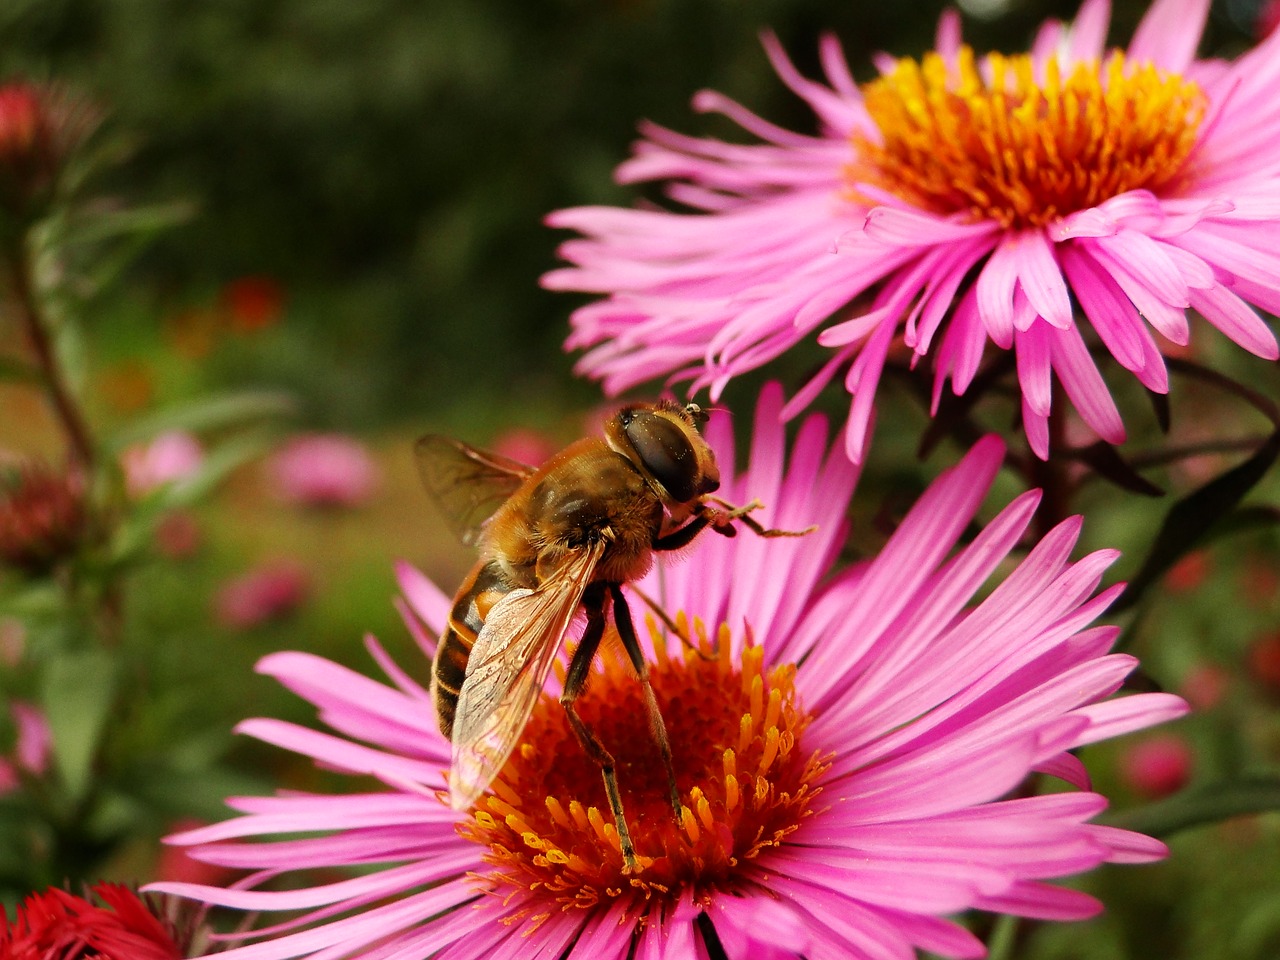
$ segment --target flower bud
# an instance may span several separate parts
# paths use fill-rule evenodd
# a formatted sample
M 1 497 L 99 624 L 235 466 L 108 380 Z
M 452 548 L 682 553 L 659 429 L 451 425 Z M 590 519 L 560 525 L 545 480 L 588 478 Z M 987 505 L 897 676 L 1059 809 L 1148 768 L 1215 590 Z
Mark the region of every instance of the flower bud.
M 27 463 L 0 471 L 0 564 L 37 576 L 47 573 L 62 560 L 74 553 L 80 543 L 86 527 L 83 484 L 78 474 L 61 472 L 33 463 Z

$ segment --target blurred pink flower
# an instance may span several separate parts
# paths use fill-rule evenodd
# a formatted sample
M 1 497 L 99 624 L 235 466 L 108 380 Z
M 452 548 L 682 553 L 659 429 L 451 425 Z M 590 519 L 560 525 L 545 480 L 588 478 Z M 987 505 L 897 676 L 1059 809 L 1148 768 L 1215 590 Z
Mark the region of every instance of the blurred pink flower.
M 1221 702 L 1231 683 L 1231 674 L 1221 666 L 1206 662 L 1201 662 L 1192 667 L 1183 678 L 1178 691 L 1191 705 L 1196 711 L 1209 710 Z
M 506 431 L 495 438 L 493 446 L 494 451 L 513 460 L 532 466 L 540 465 L 558 451 L 563 446 L 542 432 L 525 428 L 515 428 Z
M 174 560 L 184 559 L 193 555 L 199 550 L 203 538 L 200 527 L 193 515 L 187 511 L 175 510 L 166 514 L 156 526 L 154 535 L 157 549 L 166 558 Z
M 1255 684 L 1266 694 L 1274 699 L 1280 700 L 1280 631 L 1259 637 L 1250 644 L 1245 659 L 1245 664 L 1248 674 Z
M 1132 791 L 1148 799 L 1158 799 L 1176 792 L 1188 783 L 1192 775 L 1193 755 L 1190 745 L 1180 736 L 1175 734 L 1161 734 L 1127 745 L 1122 753 L 1120 772 Z
M 215 611 L 218 621 L 225 626 L 236 629 L 250 629 L 271 621 L 283 619 L 294 613 L 306 599 L 310 591 L 310 575 L 300 564 L 289 560 L 278 560 L 256 568 L 224 584 L 215 598 Z
M 14 755 L 14 759 L 20 768 L 34 775 L 41 775 L 46 771 L 52 747 L 52 734 L 47 720 L 42 710 L 31 704 L 20 701 L 15 701 L 10 704 L 10 712 L 14 719 L 18 734 Z
M 198 440 L 188 432 L 175 430 L 160 434 L 148 443 L 129 447 L 122 454 L 121 461 L 125 474 L 127 487 L 132 496 L 139 497 L 166 485 L 183 481 L 193 476 L 201 467 L 204 461 L 204 451 Z
M 1032 449 L 1045 458 L 1054 378 L 1091 430 L 1113 444 L 1125 439 L 1125 425 L 1085 341 L 1089 326 L 1115 361 L 1153 392 L 1168 392 L 1161 342 L 1187 344 L 1189 307 L 1247 351 L 1270 360 L 1280 355 L 1276 337 L 1257 311 L 1280 312 L 1280 45 L 1276 33 L 1233 63 L 1194 58 L 1211 0 L 1155 0 L 1125 53 L 1104 49 L 1110 13 L 1107 0 L 1085 0 L 1074 23 L 1046 22 L 1027 55 L 977 57 L 961 40 L 958 17 L 943 15 L 934 52 L 917 61 L 880 56 L 880 78 L 857 85 L 834 38 L 825 37 L 819 50 L 826 83 L 802 77 L 770 34 L 764 42 L 775 71 L 819 118 L 816 137 L 780 129 L 715 92 L 698 93 L 694 108 L 724 114 L 761 143 L 742 144 L 690 137 L 648 124 L 633 157 L 616 172 L 620 182 L 662 182 L 680 210 L 587 207 L 556 212 L 547 223 L 583 234 L 560 247 L 570 266 L 545 275 L 544 286 L 605 296 L 575 311 L 569 349 L 586 348 L 577 368 L 615 393 L 660 376 L 709 388 L 713 401 L 733 377 L 767 363 L 811 335 L 831 352 L 829 360 L 783 412 L 792 417 L 838 374 L 851 398 L 845 450 L 861 458 L 877 385 L 895 342 L 932 364 L 934 410 L 948 380 L 957 395 L 970 388 L 989 342 L 1015 354 L 1024 425 Z
M 355 507 L 364 503 L 373 494 L 378 482 L 377 467 L 363 445 L 353 438 L 335 434 L 314 434 L 295 437 L 273 456 L 268 466 L 277 494 L 284 500 L 308 506 L 331 507 Z
M 12 754 L 6 757 L 0 757 L 0 796 L 19 788 L 23 774 L 36 777 L 42 776 L 47 770 L 52 748 L 52 736 L 48 722 L 43 712 L 38 707 L 22 701 L 14 700 L 9 703 L 9 711 L 16 729 L 15 743 Z
M 780 390 L 762 397 L 747 473 L 737 475 L 728 418 L 715 415 L 708 428 L 731 499 L 762 498 L 761 523 L 792 528 L 816 521 L 818 532 L 796 539 L 702 536 L 683 563 L 662 558 L 641 587 L 668 610 L 690 616 L 698 653 L 651 626 L 643 641 L 678 767 L 685 816 L 674 824 L 633 671 L 621 657 L 604 655 L 578 708 L 613 750 L 642 871 L 625 876 L 598 772 L 570 731 L 552 679 L 504 772 L 472 811 L 454 812 L 443 793 L 452 748 L 439 732 L 422 662 L 405 671 L 370 637 L 366 646 L 392 681 L 387 686 L 309 653 L 278 653 L 258 667 L 316 706 L 331 734 L 268 718 L 245 721 L 239 730 L 358 778 L 360 792 L 234 798 L 238 818 L 169 838 L 206 862 L 258 871 L 260 882 L 297 870 L 285 890 L 161 883 L 151 888 L 245 911 L 290 911 L 290 917 L 218 957 L 222 960 L 538 957 L 586 960 L 685 958 L 721 953 L 736 957 L 910 957 L 917 948 L 957 959 L 985 955 L 975 935 L 942 916 L 971 908 L 1057 920 L 1087 918 L 1101 907 L 1090 895 L 1044 882 L 1108 862 L 1146 863 L 1167 852 L 1158 840 L 1086 822 L 1106 807 L 1072 749 L 1181 715 L 1186 704 L 1165 693 L 1111 698 L 1136 661 L 1108 651 L 1118 630 L 1091 624 L 1120 588 L 1094 593 L 1115 554 L 1106 550 L 1070 562 L 1081 520 L 1067 520 L 1012 566 L 1008 561 L 1031 521 L 1039 494 L 1021 495 L 967 545 L 959 547 L 1004 458 L 1001 443 L 989 437 L 929 489 L 876 558 L 851 569 L 832 571 L 846 535 L 845 512 L 857 475 L 845 457 L 828 451 L 825 425 L 816 416 L 802 426 L 788 459 L 779 418 Z M 450 598 L 408 566 L 399 569 L 409 623 L 427 658 L 449 613 Z M 1075 790 L 1020 798 L 1010 796 L 1035 769 L 1062 778 Z M 342 865 L 359 868 L 351 879 L 328 881 L 325 872 Z M 1000 570 L 1005 574 L 989 593 L 982 586 Z

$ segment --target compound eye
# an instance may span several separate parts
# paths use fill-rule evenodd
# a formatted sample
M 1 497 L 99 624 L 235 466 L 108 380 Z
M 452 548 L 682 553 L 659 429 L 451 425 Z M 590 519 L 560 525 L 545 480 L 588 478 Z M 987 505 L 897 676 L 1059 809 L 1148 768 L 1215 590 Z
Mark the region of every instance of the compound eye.
M 662 485 L 673 500 L 682 503 L 690 502 L 700 495 L 697 457 L 685 433 L 668 418 L 645 411 L 639 411 L 629 418 L 624 427 L 627 438 L 646 470 Z

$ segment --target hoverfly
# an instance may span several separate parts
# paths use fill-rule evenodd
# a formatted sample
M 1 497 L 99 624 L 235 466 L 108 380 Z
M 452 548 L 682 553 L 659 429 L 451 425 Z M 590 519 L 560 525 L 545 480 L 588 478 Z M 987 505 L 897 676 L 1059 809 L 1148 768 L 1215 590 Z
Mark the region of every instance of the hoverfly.
M 731 537 L 738 520 L 760 536 L 794 536 L 810 532 L 766 529 L 749 515 L 760 502 L 736 508 L 710 495 L 720 486 L 714 454 L 697 429 L 706 416 L 697 405 L 662 402 L 625 406 L 606 421 L 603 438 L 579 439 L 536 469 L 440 435 L 426 435 L 416 445 L 422 479 L 465 540 L 479 544 L 479 559 L 457 591 L 432 667 L 432 691 L 441 731 L 451 739 L 450 801 L 455 810 L 470 809 L 499 773 L 518 742 L 578 608 L 585 610 L 586 626 L 568 665 L 560 702 L 583 749 L 601 769 L 627 872 L 637 869 L 634 846 L 626 824 L 611 753 L 576 713 L 575 701 L 584 686 L 610 614 L 642 688 L 649 720 L 666 767 L 673 810 L 679 823 L 681 808 L 667 737 L 622 584 L 644 576 L 656 552 L 683 548 L 706 528 Z

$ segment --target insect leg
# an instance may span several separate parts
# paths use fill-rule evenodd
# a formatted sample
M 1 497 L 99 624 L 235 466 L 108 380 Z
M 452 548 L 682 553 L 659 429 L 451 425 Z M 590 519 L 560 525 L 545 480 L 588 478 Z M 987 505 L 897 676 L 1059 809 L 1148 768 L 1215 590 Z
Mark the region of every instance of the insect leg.
M 711 515 L 707 520 L 717 532 L 731 536 L 729 524 L 734 520 L 739 520 L 756 534 L 767 538 L 804 536 L 817 530 L 817 525 L 812 525 L 801 530 L 784 530 L 764 527 L 750 515 L 752 511 L 762 508 L 763 504 L 758 500 L 754 500 L 743 506 L 737 507 L 717 497 L 707 497 L 726 509 L 722 511 L 705 508 Z
M 646 712 L 652 736 L 659 748 L 667 776 L 672 807 L 677 823 L 681 822 L 682 806 L 676 781 L 669 739 L 663 718 L 649 679 L 647 663 L 640 647 L 626 598 L 618 584 L 610 584 L 609 588 L 613 602 L 614 620 L 621 639 L 642 686 Z
M 581 719 L 576 710 L 575 702 L 585 685 L 590 668 L 602 638 L 605 624 L 605 610 L 606 588 L 603 582 L 589 586 L 583 598 L 583 606 L 587 614 L 587 624 L 581 639 L 570 661 L 560 701 L 572 729 L 584 751 L 601 769 L 610 807 L 619 836 L 619 842 L 624 861 L 624 872 L 631 873 L 639 870 L 634 847 L 626 822 L 616 776 L 614 757 Z

